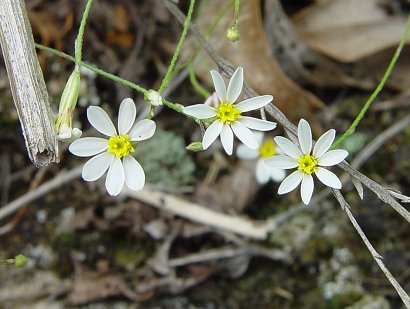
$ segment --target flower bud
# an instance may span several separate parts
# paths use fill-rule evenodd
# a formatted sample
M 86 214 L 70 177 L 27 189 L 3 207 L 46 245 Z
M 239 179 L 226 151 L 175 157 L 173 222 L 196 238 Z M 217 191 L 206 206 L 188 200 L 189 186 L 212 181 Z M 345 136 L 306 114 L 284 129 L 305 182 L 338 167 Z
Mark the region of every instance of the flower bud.
M 203 149 L 202 143 L 200 142 L 192 142 L 190 145 L 186 146 L 186 149 L 190 151 L 197 152 L 202 151 Z
M 80 89 L 80 74 L 78 69 L 76 68 L 72 73 L 66 85 L 61 98 L 59 108 L 59 112 L 55 121 L 57 130 L 58 139 L 64 141 L 71 139 L 72 133 L 72 119 L 74 110 L 77 103 L 78 98 Z
M 232 27 L 228 29 L 226 35 L 227 39 L 231 41 L 231 42 L 235 42 L 239 40 L 240 38 L 240 32 L 238 28 L 236 27 Z
M 18 254 L 14 259 L 14 265 L 19 268 L 25 267 L 28 261 L 28 258 L 25 256 L 21 254 Z
M 156 91 L 152 89 L 145 94 L 144 98 L 147 103 L 153 106 L 158 106 L 163 104 L 161 95 Z

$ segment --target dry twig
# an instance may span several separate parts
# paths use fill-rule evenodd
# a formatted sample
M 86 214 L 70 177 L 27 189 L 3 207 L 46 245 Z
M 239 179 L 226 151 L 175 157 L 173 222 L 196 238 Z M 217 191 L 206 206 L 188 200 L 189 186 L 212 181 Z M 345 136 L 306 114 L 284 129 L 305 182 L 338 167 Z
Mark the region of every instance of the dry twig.
M 28 153 L 31 160 L 36 166 L 43 166 L 53 162 L 58 162 L 58 148 L 57 137 L 54 125 L 52 112 L 49 104 L 47 91 L 40 66 L 37 58 L 30 24 L 28 19 L 24 1 L 22 0 L 2 0 L 0 3 L 0 41 L 9 78 L 14 101 L 22 127 Z

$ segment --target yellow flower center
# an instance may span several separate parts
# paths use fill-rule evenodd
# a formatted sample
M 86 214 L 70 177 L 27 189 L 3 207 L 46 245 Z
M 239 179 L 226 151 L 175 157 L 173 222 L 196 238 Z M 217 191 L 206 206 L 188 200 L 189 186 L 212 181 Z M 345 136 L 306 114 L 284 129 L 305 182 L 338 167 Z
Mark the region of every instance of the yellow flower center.
M 276 148 L 274 143 L 273 140 L 269 139 L 271 140 L 267 140 L 260 146 L 259 151 L 259 153 L 260 157 L 264 158 L 268 158 L 274 156 L 276 153 Z
M 235 121 L 241 117 L 241 111 L 237 109 L 237 108 L 234 104 L 221 102 L 216 111 L 216 114 L 220 121 L 225 124 L 231 124 Z
M 309 175 L 316 172 L 317 170 L 317 166 L 318 162 L 316 158 L 311 155 L 307 154 L 309 155 L 304 155 L 299 158 L 298 161 L 299 165 L 298 169 L 306 174 L 310 174 Z
M 108 141 L 108 147 L 107 151 L 114 154 L 117 158 L 121 158 L 128 155 L 130 152 L 134 152 L 134 149 L 132 145 L 128 135 L 120 135 L 118 136 L 110 137 Z

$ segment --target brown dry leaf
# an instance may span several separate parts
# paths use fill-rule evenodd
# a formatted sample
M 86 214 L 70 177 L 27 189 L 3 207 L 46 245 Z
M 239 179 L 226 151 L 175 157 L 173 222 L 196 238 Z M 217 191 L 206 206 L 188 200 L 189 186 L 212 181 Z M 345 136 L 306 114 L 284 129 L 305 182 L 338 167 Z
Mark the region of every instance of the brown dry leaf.
M 264 0 L 264 15 L 265 35 L 272 52 L 280 65 L 284 73 L 300 85 L 311 85 L 319 87 L 342 87 L 347 85 L 364 89 L 372 89 L 375 84 L 361 78 L 355 78 L 350 72 L 346 73 L 343 66 L 339 66 L 337 62 L 326 57 L 310 48 L 295 28 L 293 23 L 284 11 L 280 0 Z
M 299 12 L 292 18 L 295 23 L 297 28 L 302 36 L 313 49 L 339 61 L 346 62 L 354 62 L 368 56 L 392 46 L 397 45 L 401 38 L 406 22 L 405 18 L 398 16 L 390 15 L 387 9 L 380 4 L 380 0 L 331 0 L 314 4 Z
M 67 300 L 68 304 L 73 305 L 78 305 L 102 300 L 113 297 L 124 296 L 131 300 L 142 301 L 149 299 L 153 296 L 152 290 L 142 294 L 137 294 L 129 288 L 121 275 L 113 274 L 100 274 L 93 272 L 82 270 L 81 272 L 76 274 L 76 278 L 72 290 L 69 294 Z
M 410 46 L 405 46 L 402 51 L 394 69 L 393 70 L 386 83 L 389 88 L 402 92 L 408 92 L 410 88 Z M 356 66 L 358 70 L 364 71 L 368 68 L 372 68 L 372 74 L 377 80 L 381 79 L 384 73 L 390 62 L 396 48 L 394 47 L 382 51 L 364 59 L 362 61 L 358 62 Z
M 39 38 L 39 43 L 46 46 L 50 46 L 55 48 L 59 50 L 63 50 L 63 40 L 65 35 L 72 29 L 74 22 L 74 12 L 67 9 L 67 13 L 64 22 L 64 24 L 60 26 L 58 20 L 58 16 L 51 10 L 47 7 L 39 11 L 35 11 L 29 10 L 28 13 L 29 18 L 33 31 L 34 36 Z M 39 60 L 42 67 L 44 67 L 46 63 L 47 53 L 44 51 L 39 51 Z M 30 6 L 29 9 L 33 9 Z
M 115 5 L 113 12 L 113 25 L 112 23 L 113 30 L 107 33 L 105 41 L 108 46 L 117 46 L 125 49 L 129 49 L 133 47 L 134 41 L 134 34 L 129 32 L 130 22 L 130 17 L 128 13 L 124 7 L 120 5 Z
M 232 43 L 226 39 L 226 29 L 231 28 L 232 17 L 228 12 L 220 21 L 209 39 L 210 43 L 220 55 L 235 65 L 244 67 L 245 74 L 245 78 L 256 91 L 261 94 L 271 94 L 275 97 L 274 104 L 280 108 L 290 119 L 296 120 L 302 117 L 306 118 L 314 123 L 312 112 L 315 109 L 325 106 L 318 98 L 303 89 L 284 74 L 277 62 L 274 58 L 264 35 L 260 0 L 248 0 L 241 2 L 240 24 L 241 38 L 238 42 Z M 208 0 L 201 8 L 196 22 L 203 31 L 209 27 L 213 19 L 209 16 L 216 16 L 226 4 L 226 2 L 217 0 Z M 207 78 L 210 85 L 209 68 L 215 68 L 214 64 L 207 63 L 201 59 L 197 60 L 201 60 L 196 63 L 196 69 L 200 76 Z

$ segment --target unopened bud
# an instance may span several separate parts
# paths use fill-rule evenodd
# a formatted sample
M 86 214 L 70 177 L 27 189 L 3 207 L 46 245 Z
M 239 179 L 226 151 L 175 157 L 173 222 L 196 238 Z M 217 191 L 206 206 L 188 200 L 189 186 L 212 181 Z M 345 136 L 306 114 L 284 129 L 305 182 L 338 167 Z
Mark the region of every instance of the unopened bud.
M 25 267 L 28 261 L 28 258 L 22 254 L 18 254 L 14 259 L 14 265 L 19 268 Z
M 240 32 L 238 28 L 236 27 L 232 27 L 228 29 L 226 35 L 227 39 L 231 41 L 231 42 L 235 42 L 239 40 L 240 38 Z
M 156 91 L 152 89 L 145 94 L 144 98 L 147 103 L 153 106 L 158 106 L 163 104 L 161 95 Z
M 56 119 L 56 124 L 58 139 L 63 141 L 67 141 L 71 139 L 73 133 L 72 124 L 73 113 L 78 99 L 80 88 L 80 74 L 77 68 L 72 72 L 66 85 L 61 98 L 59 108 L 59 112 Z
M 202 151 L 203 149 L 202 143 L 200 142 L 192 142 L 190 145 L 186 146 L 186 149 L 190 151 L 197 152 Z

